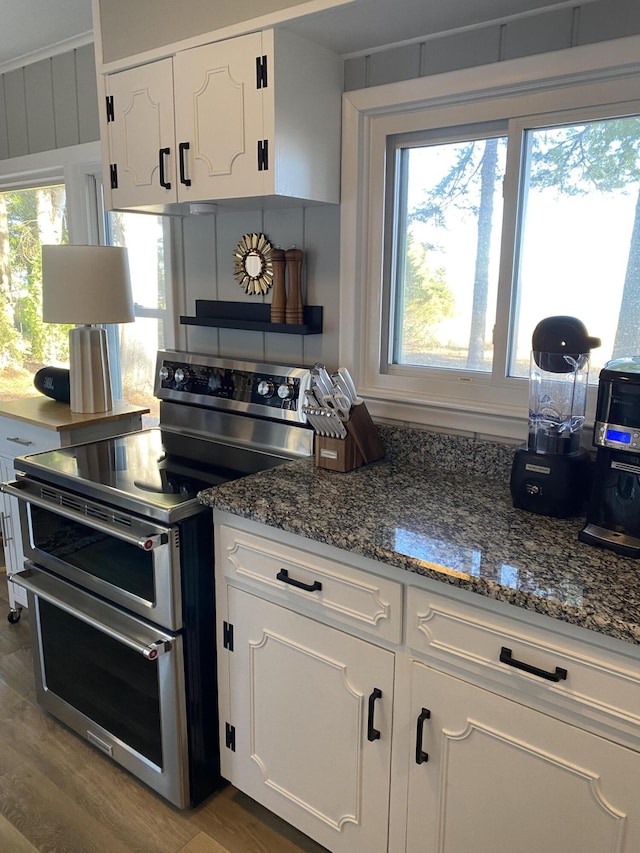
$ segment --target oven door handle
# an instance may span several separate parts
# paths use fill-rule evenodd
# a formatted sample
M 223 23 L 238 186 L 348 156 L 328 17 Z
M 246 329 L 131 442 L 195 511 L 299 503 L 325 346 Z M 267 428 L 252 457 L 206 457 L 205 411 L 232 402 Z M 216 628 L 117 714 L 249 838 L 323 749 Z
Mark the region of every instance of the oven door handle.
M 123 615 L 120 611 L 63 581 L 36 569 L 32 571 L 26 567 L 33 565 L 26 561 L 24 571 L 12 575 L 12 581 L 31 593 L 113 639 L 139 653 L 151 662 L 172 649 L 172 638 L 134 620 L 141 634 L 137 637 L 132 636 L 132 632 L 126 630 L 125 624 L 127 620 L 134 622 L 133 617 Z
M 1 490 L 17 499 L 48 510 L 64 518 L 75 521 L 100 532 L 106 532 L 110 535 L 148 552 L 169 542 L 167 532 L 155 533 L 150 533 L 141 537 L 132 535 L 101 519 L 95 520 L 79 512 L 30 494 L 24 490 L 23 481 L 12 481 L 14 482 L 1 484 Z

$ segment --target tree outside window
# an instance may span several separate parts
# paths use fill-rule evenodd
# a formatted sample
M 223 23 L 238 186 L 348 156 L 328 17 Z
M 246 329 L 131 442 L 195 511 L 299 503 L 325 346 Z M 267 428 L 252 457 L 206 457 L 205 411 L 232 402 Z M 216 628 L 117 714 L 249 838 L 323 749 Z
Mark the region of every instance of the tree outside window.
M 68 364 L 68 330 L 72 327 L 44 323 L 42 319 L 42 287 L 41 244 L 56 244 L 68 242 L 64 185 L 49 186 L 15 190 L 0 193 L 0 400 L 8 400 L 38 394 L 33 385 L 33 375 L 41 366 Z
M 578 317 L 604 343 L 591 360 L 595 369 L 610 359 L 640 353 L 640 117 L 633 116 L 525 129 L 521 145 L 512 149 L 520 152 L 515 263 L 511 286 L 512 328 L 509 364 L 503 367 L 510 376 L 527 377 L 532 330 L 543 317 L 566 314 Z M 404 200 L 396 214 L 399 222 L 395 287 L 395 331 L 393 355 L 394 363 L 485 372 L 493 371 L 492 333 L 496 315 L 502 210 L 502 197 L 508 139 L 507 135 L 406 147 L 400 151 L 399 198 Z M 415 290 L 416 277 L 424 283 L 419 294 Z M 448 293 L 445 302 L 437 294 Z

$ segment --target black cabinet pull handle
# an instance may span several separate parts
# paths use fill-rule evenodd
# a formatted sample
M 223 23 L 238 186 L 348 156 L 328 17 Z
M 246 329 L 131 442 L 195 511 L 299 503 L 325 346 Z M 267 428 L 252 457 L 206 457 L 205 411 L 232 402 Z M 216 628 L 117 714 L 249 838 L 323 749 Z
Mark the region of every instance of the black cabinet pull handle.
M 553 682 L 558 682 L 566 679 L 568 674 L 566 669 L 556 667 L 554 672 L 547 671 L 521 661 L 516 660 L 512 656 L 512 650 L 502 646 L 499 661 L 508 665 Z
M 161 187 L 167 189 L 171 189 L 171 183 L 168 181 L 166 181 L 165 170 L 165 160 L 164 158 L 169 156 L 170 152 L 170 147 L 164 148 L 159 148 L 159 180 Z
M 380 731 L 374 728 L 375 700 L 382 698 L 382 691 L 378 688 L 375 687 L 368 700 L 368 715 L 367 736 L 369 741 L 380 739 L 381 735 Z
M 276 574 L 276 579 L 300 589 L 311 592 L 319 591 L 323 588 L 321 582 L 315 581 L 311 584 L 304 583 L 289 576 L 288 570 L 283 568 Z
M 185 152 L 190 149 L 190 142 L 181 142 L 179 145 L 179 164 L 180 182 L 186 186 L 191 186 L 191 179 L 186 177 Z
M 429 709 L 423 708 L 417 719 L 416 748 L 415 760 L 418 765 L 427 762 L 429 757 L 427 752 L 423 751 L 423 726 L 425 721 L 431 717 L 431 713 Z

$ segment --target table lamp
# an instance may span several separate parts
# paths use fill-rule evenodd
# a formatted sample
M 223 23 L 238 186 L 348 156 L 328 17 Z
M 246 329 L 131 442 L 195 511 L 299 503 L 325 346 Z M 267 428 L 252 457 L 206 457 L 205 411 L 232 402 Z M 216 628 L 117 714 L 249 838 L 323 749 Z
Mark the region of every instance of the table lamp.
M 112 407 L 112 396 L 106 330 L 94 324 L 110 324 L 131 322 L 135 319 L 131 291 L 127 252 L 125 248 L 110 246 L 72 245 L 42 245 L 43 321 L 52 323 L 80 324 L 69 331 L 70 381 L 70 409 L 78 413 L 96 413 L 109 411 Z

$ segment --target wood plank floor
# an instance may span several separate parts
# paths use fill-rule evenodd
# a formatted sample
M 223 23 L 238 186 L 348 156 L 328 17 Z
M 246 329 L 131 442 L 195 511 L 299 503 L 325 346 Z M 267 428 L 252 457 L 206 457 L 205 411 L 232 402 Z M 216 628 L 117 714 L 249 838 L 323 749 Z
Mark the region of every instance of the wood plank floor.
M 5 575 L 0 573 L 0 853 L 163 853 L 326 853 L 323 848 L 276 817 L 231 786 L 226 786 L 193 811 L 175 809 L 67 728 L 39 709 L 35 699 L 27 610 L 16 625 L 7 621 L 8 605 Z

